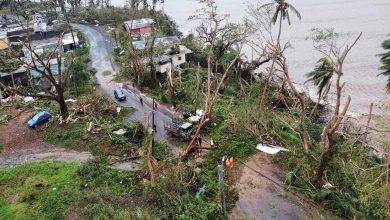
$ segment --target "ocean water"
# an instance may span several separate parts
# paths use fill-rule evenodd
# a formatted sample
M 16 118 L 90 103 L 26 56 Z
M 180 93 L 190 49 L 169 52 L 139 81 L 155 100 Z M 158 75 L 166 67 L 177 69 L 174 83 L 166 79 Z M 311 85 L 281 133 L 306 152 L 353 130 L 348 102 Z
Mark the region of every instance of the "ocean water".
M 390 114 L 381 110 L 379 106 L 385 104 L 390 104 L 390 94 L 385 94 L 386 77 L 378 76 L 380 63 L 377 54 L 382 53 L 381 43 L 386 39 L 390 38 L 390 0 L 290 0 L 289 3 L 299 10 L 302 16 L 302 21 L 295 19 L 293 14 L 289 15 L 293 18 L 291 27 L 284 23 L 282 35 L 282 41 L 291 43 L 292 47 L 286 53 L 288 60 L 290 73 L 297 84 L 302 84 L 306 80 L 304 75 L 312 70 L 317 60 L 321 58 L 321 54 L 314 49 L 312 41 L 306 39 L 312 28 L 334 28 L 336 32 L 344 33 L 343 41 L 351 40 L 361 32 L 363 32 L 362 37 L 350 53 L 344 65 L 345 94 L 350 94 L 352 98 L 350 111 L 361 114 L 368 113 L 370 102 L 375 103 L 374 114 Z M 194 14 L 195 10 L 203 7 L 195 0 L 165 0 L 164 6 L 159 6 L 177 22 L 181 31 L 185 33 L 191 32 L 197 24 L 186 20 L 190 15 Z M 218 4 L 218 11 L 222 14 L 230 14 L 229 20 L 233 22 L 240 22 L 247 14 L 247 4 L 264 4 L 272 1 L 238 0 L 215 0 Z M 124 0 L 112 0 L 113 4 L 119 6 L 124 4 Z M 315 88 L 311 85 L 304 85 L 309 87 L 310 93 L 315 95 Z M 247 53 L 251 51 L 243 51 Z

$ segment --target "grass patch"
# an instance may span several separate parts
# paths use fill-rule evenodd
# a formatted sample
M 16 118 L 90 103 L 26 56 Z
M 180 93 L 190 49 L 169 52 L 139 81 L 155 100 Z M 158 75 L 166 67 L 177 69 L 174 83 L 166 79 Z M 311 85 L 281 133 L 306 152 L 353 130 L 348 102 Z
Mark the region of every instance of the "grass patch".
M 56 124 L 48 129 L 43 136 L 45 142 L 56 144 L 66 148 L 78 150 L 89 151 L 94 155 L 113 155 L 122 156 L 122 155 L 130 152 L 130 148 L 140 148 L 145 135 L 145 131 L 141 123 L 137 123 L 129 124 L 115 119 L 102 118 L 97 121 L 95 128 L 99 131 L 95 133 L 87 130 L 89 121 L 66 124 Z M 121 136 L 114 134 L 113 132 L 120 129 L 124 129 L 126 131 L 125 135 Z
M 132 194 L 137 183 L 136 176 L 131 173 L 110 169 L 103 165 L 98 163 L 79 164 L 59 162 L 40 162 L 25 165 L 10 169 L 0 169 L 0 176 L 0 219 L 64 219 L 70 216 L 78 216 L 82 218 L 95 219 L 124 219 L 119 216 L 130 216 L 129 208 L 117 203 L 123 195 Z
M 157 142 L 154 147 L 153 150 L 153 156 L 158 160 L 169 160 L 174 158 L 174 155 L 172 153 L 171 147 L 164 143 Z
M 62 126 L 58 126 L 52 129 L 45 133 L 43 137 L 45 141 L 51 143 L 60 145 L 64 147 L 71 148 L 76 145 L 80 142 L 85 130 L 85 125 L 77 123 L 73 123 L 75 124 L 69 124 Z
M 8 122 L 11 117 L 10 115 L 6 114 L 0 114 L 0 124 L 4 124 L 8 123 Z

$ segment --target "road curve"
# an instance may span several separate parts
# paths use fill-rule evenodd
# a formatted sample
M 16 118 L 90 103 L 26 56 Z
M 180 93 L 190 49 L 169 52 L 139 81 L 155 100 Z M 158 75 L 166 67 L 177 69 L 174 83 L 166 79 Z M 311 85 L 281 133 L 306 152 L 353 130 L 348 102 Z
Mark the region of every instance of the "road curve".
M 90 52 L 91 66 L 97 70 L 96 76 L 101 88 L 105 90 L 110 96 L 113 96 L 113 90 L 117 87 L 121 87 L 126 94 L 127 100 L 122 102 L 118 102 L 121 106 L 132 107 L 136 110 L 129 119 L 130 121 L 137 120 L 141 121 L 145 125 L 151 125 L 152 115 L 152 100 L 148 97 L 140 92 L 137 88 L 130 86 L 123 86 L 123 84 L 113 81 L 113 76 L 119 71 L 114 61 L 112 54 L 112 50 L 115 45 L 109 36 L 102 30 L 98 27 L 90 25 L 72 24 L 74 28 L 79 30 L 86 35 L 89 40 L 90 46 Z M 156 130 L 155 139 L 159 141 L 168 143 L 168 139 L 169 137 L 167 133 L 164 129 L 164 123 L 171 122 L 172 113 L 162 105 L 158 105 L 158 109 L 155 113 L 155 118 Z M 173 147 L 173 151 L 176 155 L 179 151 L 179 148 Z M 104 75 L 105 70 L 113 73 L 113 75 Z M 143 106 L 140 102 L 139 96 L 143 98 Z

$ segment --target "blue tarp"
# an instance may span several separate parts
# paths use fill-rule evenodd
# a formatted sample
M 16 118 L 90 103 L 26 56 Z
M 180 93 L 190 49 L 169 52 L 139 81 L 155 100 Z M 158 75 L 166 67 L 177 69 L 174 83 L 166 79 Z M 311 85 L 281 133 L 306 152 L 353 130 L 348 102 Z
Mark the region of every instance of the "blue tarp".
M 50 69 L 51 69 L 53 75 L 56 76 L 58 75 L 58 64 L 52 64 Z M 31 68 L 30 73 L 33 78 L 40 78 L 41 76 L 41 74 L 35 70 L 32 70 Z M 64 64 L 61 64 L 61 70 L 64 71 L 65 67 L 64 68 Z M 45 69 L 42 65 L 41 67 L 37 67 L 41 70 L 45 70 Z

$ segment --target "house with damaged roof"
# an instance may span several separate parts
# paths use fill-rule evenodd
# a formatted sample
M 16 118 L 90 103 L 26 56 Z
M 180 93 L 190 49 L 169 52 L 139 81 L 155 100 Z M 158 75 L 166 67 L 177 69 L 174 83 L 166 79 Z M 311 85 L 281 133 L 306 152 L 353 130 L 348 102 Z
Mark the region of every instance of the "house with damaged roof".
M 137 50 L 143 50 L 149 48 L 152 44 L 156 47 L 164 48 L 163 49 L 162 53 L 158 54 L 153 58 L 157 72 L 162 73 L 167 73 L 170 68 L 174 69 L 186 63 L 190 59 L 193 54 L 191 50 L 184 46 L 180 44 L 180 39 L 176 36 L 169 36 L 165 37 L 155 38 L 153 44 L 153 39 L 150 39 L 142 41 L 133 41 L 133 47 Z M 149 63 L 149 59 L 146 58 L 141 61 L 145 64 Z
M 154 29 L 154 25 L 155 23 L 153 19 L 149 18 L 144 18 L 142 19 L 126 21 L 123 23 L 125 29 L 130 36 L 140 35 L 141 36 L 149 36 L 153 33 Z

